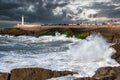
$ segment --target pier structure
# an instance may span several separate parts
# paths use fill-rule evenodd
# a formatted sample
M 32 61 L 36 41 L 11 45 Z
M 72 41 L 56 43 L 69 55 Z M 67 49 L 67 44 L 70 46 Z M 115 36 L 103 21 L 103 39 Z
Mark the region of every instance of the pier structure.
M 21 23 L 14 26 L 15 28 L 19 28 L 25 30 L 33 31 L 37 31 L 46 30 L 54 28 L 82 28 L 91 29 L 95 28 L 93 29 L 102 28 L 110 28 L 114 27 L 112 28 L 116 27 L 120 27 L 120 25 L 117 21 L 117 24 L 105 24 L 107 23 L 101 24 L 87 24 L 83 23 L 77 24 L 50 24 L 52 25 L 48 24 L 41 24 L 43 25 L 39 24 L 36 24 L 26 23 L 23 15 L 21 18 Z

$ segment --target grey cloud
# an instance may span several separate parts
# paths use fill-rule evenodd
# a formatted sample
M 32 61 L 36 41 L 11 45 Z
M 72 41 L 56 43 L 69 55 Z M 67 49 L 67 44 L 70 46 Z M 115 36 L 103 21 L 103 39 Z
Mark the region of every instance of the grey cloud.
M 114 3 L 115 2 L 107 3 L 107 4 L 102 3 L 102 4 L 94 4 L 94 6 L 92 8 L 94 8 L 94 9 L 100 9 L 100 12 L 97 14 L 97 17 L 102 17 L 103 16 L 103 17 L 108 17 L 108 18 L 120 18 L 120 14 L 119 13 L 120 12 L 120 9 L 117 9 L 118 7 L 120 7 L 120 5 L 117 6 L 115 5 L 117 3 L 117 4 L 120 4 L 120 1 Z M 114 0 L 115 1 L 115 0 Z M 117 1 L 117 0 L 116 1 Z
M 82 15 L 84 18 L 84 14 L 88 15 L 89 18 L 91 15 L 87 13 L 84 13 L 85 10 L 89 10 L 92 11 L 89 9 L 96 10 L 101 10 L 98 13 L 92 12 L 94 17 L 119 17 L 120 9 L 117 7 L 120 7 L 119 5 L 113 5 L 116 4 L 120 4 L 120 0 L 112 0 L 109 2 L 102 2 L 90 3 L 93 5 L 84 5 L 81 7 L 82 4 L 77 6 L 74 6 L 74 4 L 73 4 L 74 8 L 72 10 L 72 7 L 68 6 L 69 4 L 73 5 L 71 3 L 73 0 L 43 0 L 0 0 L 0 19 L 9 20 L 20 20 L 21 16 L 24 15 L 27 22 L 32 22 L 49 23 L 65 23 L 74 22 L 82 20 L 81 18 L 78 18 Z M 59 7 L 60 9 L 60 11 L 63 13 L 60 15 L 58 15 L 52 12 Z M 77 4 L 78 1 L 80 4 L 80 1 L 76 0 L 74 0 L 75 4 Z M 75 8 L 77 9 L 75 11 L 74 7 Z M 74 21 L 71 19 L 75 19 Z M 60 13 L 59 11 L 57 12 Z M 82 0 L 81 2 L 82 3 Z M 116 9 L 117 8 L 119 9 Z

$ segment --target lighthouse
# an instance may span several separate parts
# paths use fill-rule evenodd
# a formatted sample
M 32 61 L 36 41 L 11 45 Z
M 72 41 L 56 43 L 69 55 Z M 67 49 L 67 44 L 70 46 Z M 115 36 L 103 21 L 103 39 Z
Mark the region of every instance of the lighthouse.
M 21 16 L 21 23 L 16 25 L 15 27 L 20 28 L 28 28 L 42 26 L 39 24 L 29 24 L 31 23 L 27 24 L 29 23 L 26 24 L 24 21 L 24 16 Z
M 24 25 L 24 16 L 22 16 L 22 25 Z

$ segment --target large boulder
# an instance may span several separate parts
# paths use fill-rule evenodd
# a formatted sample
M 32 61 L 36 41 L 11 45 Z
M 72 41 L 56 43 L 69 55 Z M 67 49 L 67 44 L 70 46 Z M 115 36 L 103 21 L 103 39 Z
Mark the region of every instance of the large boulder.
M 44 80 L 55 77 L 59 77 L 69 75 L 78 74 L 76 72 L 64 71 L 54 71 L 46 69 L 38 68 L 23 68 L 21 69 L 13 69 L 11 72 L 11 79 L 9 80 Z

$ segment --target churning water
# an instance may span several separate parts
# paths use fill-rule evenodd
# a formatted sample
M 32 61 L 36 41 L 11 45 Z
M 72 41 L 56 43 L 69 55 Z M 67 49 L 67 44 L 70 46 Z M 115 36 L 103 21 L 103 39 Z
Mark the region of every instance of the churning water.
M 97 69 L 101 67 L 112 66 L 117 66 L 119 65 L 115 60 L 111 59 L 111 54 L 112 56 L 115 52 L 115 50 L 111 47 L 111 44 L 106 42 L 106 40 L 102 38 L 99 34 L 93 34 L 89 36 L 85 39 L 79 39 L 72 37 L 66 37 L 66 35 L 61 35 L 58 33 L 57 32 L 56 36 L 43 36 L 39 37 L 25 36 L 20 36 L 16 37 L 12 36 L 0 36 L 0 72 L 10 72 L 11 69 L 18 68 L 38 67 L 49 69 L 62 71 L 66 70 L 78 72 L 80 74 L 74 75 L 72 76 L 77 77 L 85 77 L 94 75 L 94 73 Z

